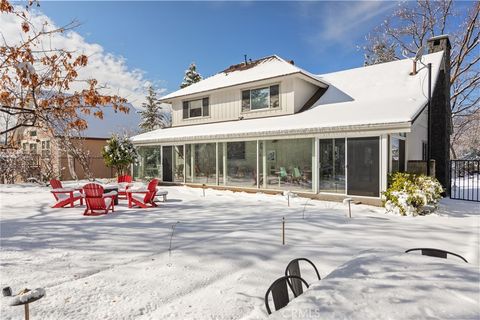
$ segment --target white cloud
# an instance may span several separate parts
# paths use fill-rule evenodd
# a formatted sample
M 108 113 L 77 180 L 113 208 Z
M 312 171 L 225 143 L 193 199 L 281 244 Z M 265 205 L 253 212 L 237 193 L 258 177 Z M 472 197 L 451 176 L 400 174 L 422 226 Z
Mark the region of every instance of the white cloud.
M 302 15 L 312 21 L 313 27 L 317 31 L 307 37 L 308 41 L 318 47 L 335 45 L 348 43 L 366 34 L 367 30 L 371 26 L 367 24 L 375 17 L 392 9 L 397 3 L 393 2 L 373 1 L 361 1 L 357 2 L 349 1 L 337 2 L 330 3 L 320 7 L 324 10 L 318 10 L 318 8 L 313 8 L 314 5 L 318 5 L 318 3 L 305 3 L 301 9 Z
M 88 79 L 93 78 L 98 80 L 99 84 L 108 87 L 102 92 L 110 94 L 117 94 L 126 98 L 136 107 L 140 107 L 142 102 L 144 102 L 145 88 L 150 82 L 145 79 L 145 71 L 138 69 L 132 69 L 128 67 L 124 57 L 106 52 L 100 44 L 90 43 L 78 33 L 74 31 L 68 31 L 63 34 L 56 34 L 44 38 L 41 44 L 37 44 L 45 48 L 62 49 L 73 51 L 77 54 L 84 54 L 88 56 L 89 60 L 88 65 L 79 72 L 79 79 Z M 0 41 L 5 41 L 11 45 L 17 43 L 27 35 L 21 31 L 19 18 L 10 14 L 0 14 L 0 34 L 3 38 Z M 56 28 L 56 24 L 49 17 L 38 11 L 31 12 L 31 21 L 38 31 L 44 23 L 48 24 L 48 29 Z M 77 83 L 71 86 L 73 90 L 78 90 L 82 88 L 83 84 Z M 158 91 L 165 91 L 161 89 Z

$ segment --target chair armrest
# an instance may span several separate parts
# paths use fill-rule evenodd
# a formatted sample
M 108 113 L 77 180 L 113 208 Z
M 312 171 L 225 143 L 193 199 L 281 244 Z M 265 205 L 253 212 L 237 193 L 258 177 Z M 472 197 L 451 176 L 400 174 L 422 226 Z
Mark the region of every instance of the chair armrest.
M 148 193 L 149 191 L 145 189 L 127 189 L 126 192 L 131 193 Z
M 117 196 L 118 193 L 115 191 L 110 191 L 112 192 L 105 193 L 104 192 L 103 197 L 112 197 Z

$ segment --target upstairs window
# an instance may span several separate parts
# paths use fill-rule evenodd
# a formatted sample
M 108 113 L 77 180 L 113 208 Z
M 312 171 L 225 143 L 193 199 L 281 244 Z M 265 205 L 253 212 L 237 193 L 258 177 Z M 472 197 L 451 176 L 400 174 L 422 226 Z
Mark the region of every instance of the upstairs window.
M 183 119 L 202 117 L 210 116 L 209 115 L 209 99 L 207 96 L 206 98 L 194 100 L 187 101 L 183 101 Z
M 265 87 L 247 90 L 242 91 L 242 112 L 257 110 L 279 108 L 279 85 L 273 85 L 271 86 Z
M 45 140 L 41 142 L 42 151 L 41 149 L 42 158 L 43 157 L 49 157 L 50 155 L 50 142 L 49 140 Z

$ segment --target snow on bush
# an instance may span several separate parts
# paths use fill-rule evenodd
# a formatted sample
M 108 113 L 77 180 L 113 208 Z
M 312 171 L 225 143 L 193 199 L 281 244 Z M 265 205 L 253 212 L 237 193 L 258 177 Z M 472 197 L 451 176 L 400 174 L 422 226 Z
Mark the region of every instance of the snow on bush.
M 413 216 L 424 213 L 424 207 L 427 205 L 431 205 L 435 206 L 441 198 L 441 193 L 444 191 L 441 185 L 436 178 L 423 175 L 418 176 L 413 174 L 396 172 L 390 176 L 390 185 L 386 192 L 384 192 L 385 200 L 384 206 L 388 212 L 393 212 L 402 215 L 411 215 Z
M 128 137 L 120 137 L 117 135 L 112 135 L 111 139 L 107 141 L 107 145 L 103 149 L 102 153 L 105 163 L 107 167 L 113 167 L 117 170 L 117 174 L 120 175 L 127 174 L 129 171 L 129 166 L 133 163 L 135 163 L 138 158 L 138 154 L 136 148 Z

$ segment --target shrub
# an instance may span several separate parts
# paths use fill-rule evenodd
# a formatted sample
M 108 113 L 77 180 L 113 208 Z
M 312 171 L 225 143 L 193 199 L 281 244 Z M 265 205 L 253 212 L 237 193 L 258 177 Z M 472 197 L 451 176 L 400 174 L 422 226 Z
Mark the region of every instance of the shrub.
M 442 197 L 443 188 L 437 179 L 428 176 L 397 172 L 389 176 L 389 186 L 386 192 L 383 193 L 385 197 L 384 205 L 387 211 L 397 213 L 403 215 L 416 215 L 424 213 L 424 207 L 427 205 L 431 205 L 435 206 Z
M 128 137 L 120 137 L 114 134 L 111 139 L 107 141 L 107 145 L 103 149 L 102 153 L 105 163 L 107 167 L 113 167 L 117 170 L 117 174 L 120 175 L 126 174 L 129 172 L 129 168 L 132 163 L 135 163 L 138 157 L 138 154 L 135 147 Z

